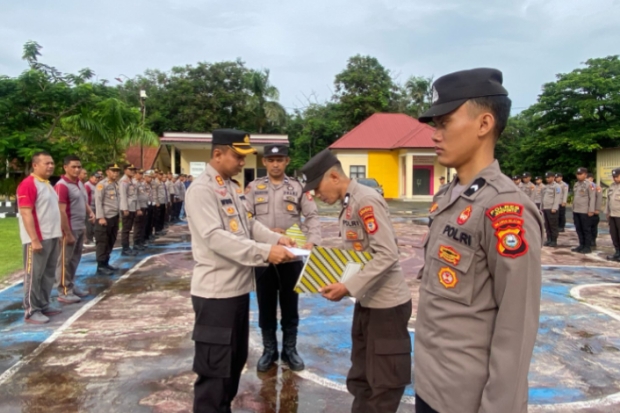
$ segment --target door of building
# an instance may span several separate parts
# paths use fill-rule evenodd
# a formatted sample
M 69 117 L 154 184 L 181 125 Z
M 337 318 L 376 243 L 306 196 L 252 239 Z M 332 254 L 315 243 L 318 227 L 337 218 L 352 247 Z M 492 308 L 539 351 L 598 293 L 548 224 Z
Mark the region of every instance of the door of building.
M 245 168 L 243 171 L 244 178 L 244 182 L 243 185 L 246 186 L 250 183 L 255 180 L 255 169 L 253 168 Z
M 432 166 L 414 166 L 413 177 L 413 195 L 431 195 L 432 185 Z

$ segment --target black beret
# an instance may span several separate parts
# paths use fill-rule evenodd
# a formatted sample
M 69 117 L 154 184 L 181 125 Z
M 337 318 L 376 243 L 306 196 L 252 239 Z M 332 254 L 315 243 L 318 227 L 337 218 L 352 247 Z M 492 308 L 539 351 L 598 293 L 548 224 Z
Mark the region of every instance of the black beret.
M 305 185 L 302 192 L 307 192 L 316 189 L 319 185 L 325 174 L 330 168 L 339 163 L 339 162 L 335 155 L 328 149 L 324 149 L 308 161 L 301 169 Z
M 263 157 L 288 156 L 288 152 L 289 150 L 288 146 L 279 144 L 269 144 L 271 145 L 266 145 L 264 149 L 264 153 Z

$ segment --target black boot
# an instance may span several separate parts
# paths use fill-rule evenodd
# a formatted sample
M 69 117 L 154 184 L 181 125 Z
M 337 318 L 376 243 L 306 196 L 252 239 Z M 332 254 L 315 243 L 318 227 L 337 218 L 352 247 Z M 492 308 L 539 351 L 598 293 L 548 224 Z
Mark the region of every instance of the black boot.
M 292 371 L 299 371 L 304 370 L 305 366 L 303 361 L 297 352 L 296 346 L 297 342 L 297 331 L 296 327 L 291 329 L 288 329 L 283 332 L 283 338 L 282 361 L 287 364 Z
M 558 246 L 557 243 L 557 239 L 551 239 L 551 241 L 550 241 L 548 246 L 554 248 L 556 248 Z
M 620 258 L 620 249 L 615 248 L 615 254 L 611 256 L 606 256 L 607 260 L 616 261 L 618 261 Z
M 593 253 L 592 252 L 592 251 L 591 247 L 587 246 L 589 247 L 584 247 L 580 252 L 580 253 L 585 254 Z
M 544 246 L 550 246 L 551 240 L 550 238 L 547 238 L 546 242 L 542 245 Z
M 107 268 L 106 263 L 102 262 L 98 262 L 97 270 L 97 274 L 100 275 L 111 275 L 113 272 L 109 269 Z
M 128 247 L 123 247 L 121 254 L 121 255 L 126 256 L 133 256 L 137 255 L 137 253 Z
M 263 343 L 264 348 L 263 353 L 257 364 L 257 371 L 261 372 L 265 372 L 269 370 L 278 359 L 279 355 L 278 352 L 276 330 L 274 329 L 262 329 L 262 333 Z
M 578 245 L 580 246 L 571 249 L 572 252 L 578 252 L 578 253 L 582 251 L 585 248 L 581 245 Z

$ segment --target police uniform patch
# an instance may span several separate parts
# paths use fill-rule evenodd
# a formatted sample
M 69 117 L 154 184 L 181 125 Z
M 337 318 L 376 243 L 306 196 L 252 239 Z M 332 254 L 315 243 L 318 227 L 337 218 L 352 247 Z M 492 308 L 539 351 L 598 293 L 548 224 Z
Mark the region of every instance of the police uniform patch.
M 347 207 L 345 212 L 345 216 L 347 220 L 350 220 L 352 215 L 352 212 L 351 207 Z
M 218 175 L 217 175 L 215 179 L 216 179 L 217 183 L 221 186 L 224 186 L 224 182 L 222 177 Z
M 374 215 L 374 211 L 372 206 L 365 206 L 360 209 L 358 213 L 361 218 L 362 218 L 365 230 L 370 234 L 373 234 L 377 232 L 379 228 Z
M 493 221 L 507 215 L 513 215 L 522 216 L 524 207 L 522 205 L 514 203 L 503 203 L 494 206 L 490 208 L 486 211 L 486 215 Z
M 243 190 L 241 188 L 237 188 L 236 191 L 236 193 L 240 195 L 243 194 Z
M 287 207 L 287 211 L 291 212 L 295 210 L 295 206 L 292 204 L 288 204 Z
M 220 195 L 220 196 L 225 197 L 227 195 L 227 191 L 224 187 L 223 189 L 217 189 L 214 191 Z
M 461 225 L 465 224 L 469 219 L 471 215 L 472 211 L 472 206 L 470 205 L 461 212 L 457 220 L 457 224 Z
M 446 288 L 454 288 L 458 282 L 458 278 L 456 272 L 452 268 L 448 267 L 441 267 L 438 273 L 438 277 L 441 284 Z
M 518 218 L 505 218 L 493 224 L 495 231 L 495 235 L 498 241 L 496 247 L 496 249 L 501 256 L 512 258 L 516 258 L 525 255 L 528 251 L 529 247 L 525 237 L 525 231 L 523 228 L 523 220 Z
M 229 224 L 231 231 L 235 232 L 239 229 L 237 220 L 233 218 L 234 219 L 230 219 Z
M 96 188 L 98 190 L 103 190 L 104 187 L 103 184 L 98 184 Z
M 357 232 L 349 230 L 347 231 L 346 232 L 346 239 L 349 240 L 356 240 L 358 239 L 358 235 Z
M 306 196 L 309 201 L 313 201 L 313 198 L 310 192 L 306 192 Z
M 228 207 L 226 210 L 226 212 L 230 215 L 234 214 L 235 213 L 235 209 L 232 207 Z
M 363 245 L 359 242 L 357 242 L 353 244 L 353 247 L 355 251 L 359 251 L 358 252 L 363 250 Z
M 264 184 L 258 184 L 256 187 L 257 189 L 262 190 L 267 188 L 268 187 Z
M 439 258 L 453 265 L 458 265 L 459 261 L 460 263 L 461 255 L 453 247 L 442 245 L 440 245 L 438 253 Z
M 261 203 L 265 201 L 266 200 L 262 197 L 258 197 L 256 200 L 257 203 Z
M 433 203 L 429 210 L 430 214 L 431 213 L 435 212 L 438 208 L 438 204 L 437 203 Z

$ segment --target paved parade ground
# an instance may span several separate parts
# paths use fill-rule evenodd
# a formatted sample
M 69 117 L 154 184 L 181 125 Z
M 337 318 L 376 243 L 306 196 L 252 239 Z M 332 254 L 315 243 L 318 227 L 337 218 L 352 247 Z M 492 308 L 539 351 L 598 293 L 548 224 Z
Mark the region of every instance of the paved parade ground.
M 20 285 L 16 284 L 0 291 L 0 412 L 187 412 L 191 410 L 193 375 L 191 371 L 193 344 L 190 338 L 194 318 L 189 293 L 192 262 L 187 225 L 176 225 L 145 254 L 135 257 L 122 257 L 116 249 L 111 263 L 123 269 L 122 274 L 111 277 L 97 276 L 93 254 L 85 254 L 78 272 L 78 283 L 92 294 L 80 304 L 68 306 L 46 326 L 24 325 Z M 530 373 L 530 404 L 533 412 L 620 412 L 620 265 L 604 260 L 612 251 L 611 243 L 602 226 L 596 252 L 587 256 L 569 252 L 576 243 L 575 231 L 570 228 L 559 239 L 560 248 L 543 250 L 543 285 L 540 329 Z M 255 365 L 261 353 L 256 301 L 252 300 L 250 355 L 233 410 L 240 412 L 259 412 L 304 413 L 348 411 L 352 398 L 346 391 L 344 381 L 349 365 L 350 331 L 353 302 L 347 299 L 335 304 L 317 296 L 303 295 L 300 300 L 300 325 L 299 350 L 308 368 L 298 374 L 282 367 L 257 375 Z M 401 251 L 401 262 L 412 293 L 414 309 L 409 331 L 414 335 L 419 282 L 414 279 L 423 262 L 420 242 L 427 229 L 423 223 L 402 212 L 393 218 Z M 323 217 L 324 245 L 338 245 L 336 217 Z M 413 412 L 413 386 L 408 386 L 399 412 Z

